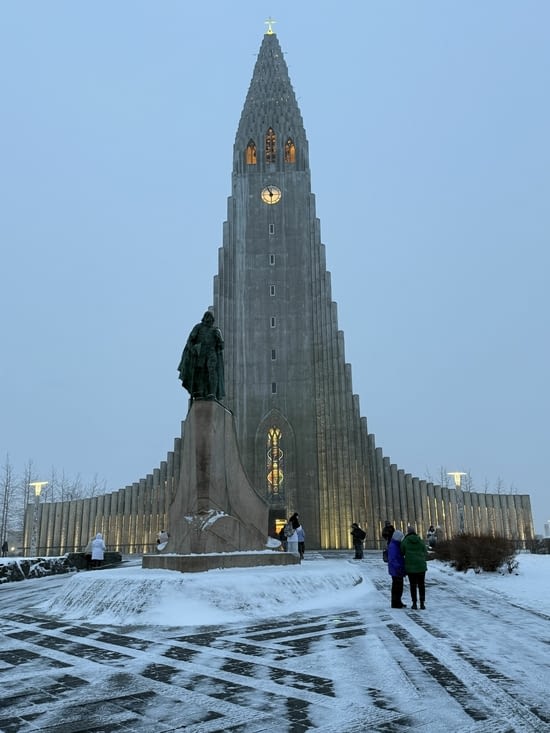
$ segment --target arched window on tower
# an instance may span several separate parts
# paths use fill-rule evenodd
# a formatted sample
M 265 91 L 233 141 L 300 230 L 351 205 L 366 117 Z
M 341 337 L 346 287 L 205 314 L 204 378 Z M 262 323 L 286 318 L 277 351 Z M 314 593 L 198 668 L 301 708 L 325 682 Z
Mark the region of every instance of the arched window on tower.
M 245 154 L 245 161 L 247 165 L 255 165 L 257 161 L 256 146 L 253 140 L 250 140 L 247 146 Z
M 296 163 L 296 148 L 294 143 L 292 139 L 288 138 L 285 144 L 285 153 L 284 157 L 285 163 Z
M 266 163 L 276 163 L 276 136 L 274 132 L 273 128 L 270 127 L 267 132 L 265 139 L 265 159 Z
M 277 427 L 273 426 L 268 430 L 267 437 L 266 465 L 267 471 L 267 475 L 266 473 L 268 493 L 274 495 L 280 495 L 283 490 L 282 486 L 284 477 L 283 468 L 283 452 L 281 448 L 282 431 Z

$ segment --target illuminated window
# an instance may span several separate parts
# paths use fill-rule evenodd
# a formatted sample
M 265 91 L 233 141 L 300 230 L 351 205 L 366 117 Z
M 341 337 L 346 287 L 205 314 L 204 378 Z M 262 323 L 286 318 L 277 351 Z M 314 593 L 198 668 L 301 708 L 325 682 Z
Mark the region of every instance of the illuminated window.
M 288 138 L 285 144 L 285 153 L 284 157 L 285 163 L 296 163 L 296 148 L 294 143 L 291 138 Z
M 284 477 L 284 471 L 283 452 L 281 448 L 281 442 L 282 434 L 279 428 L 273 426 L 268 430 L 267 439 L 266 463 L 267 473 L 267 484 L 269 493 L 275 494 L 279 494 L 282 488 Z
M 272 128 L 270 127 L 267 132 L 265 139 L 265 157 L 266 163 L 275 163 L 276 159 L 276 137 L 274 132 Z
M 256 150 L 256 146 L 254 142 L 250 140 L 246 149 L 245 156 L 245 161 L 247 165 L 255 165 L 257 161 Z

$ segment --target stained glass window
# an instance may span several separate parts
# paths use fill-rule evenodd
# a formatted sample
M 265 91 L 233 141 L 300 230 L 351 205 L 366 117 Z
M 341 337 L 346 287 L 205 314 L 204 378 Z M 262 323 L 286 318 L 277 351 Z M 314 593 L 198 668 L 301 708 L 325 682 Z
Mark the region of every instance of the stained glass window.
M 273 426 L 268 430 L 267 439 L 266 463 L 268 492 L 272 494 L 277 494 L 281 493 L 284 476 L 283 468 L 284 468 L 283 452 L 281 448 L 281 442 L 282 434 L 280 428 Z
M 285 144 L 285 153 L 284 157 L 285 163 L 295 163 L 296 159 L 296 148 L 294 143 L 292 139 L 288 138 Z
M 276 137 L 273 129 L 270 127 L 267 132 L 265 139 L 265 157 L 266 163 L 275 163 L 276 159 Z
M 246 164 L 251 165 L 255 165 L 257 161 L 256 156 L 256 146 L 254 142 L 250 140 L 246 149 L 245 158 Z

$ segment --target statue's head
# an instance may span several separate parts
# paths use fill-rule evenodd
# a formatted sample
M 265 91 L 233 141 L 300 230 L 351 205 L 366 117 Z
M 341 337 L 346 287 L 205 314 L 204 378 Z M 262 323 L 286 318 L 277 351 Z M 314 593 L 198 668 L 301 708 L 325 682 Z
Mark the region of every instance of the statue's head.
M 207 325 L 211 325 L 213 324 L 215 319 L 213 315 L 210 311 L 206 311 L 203 316 L 202 321 L 204 323 Z

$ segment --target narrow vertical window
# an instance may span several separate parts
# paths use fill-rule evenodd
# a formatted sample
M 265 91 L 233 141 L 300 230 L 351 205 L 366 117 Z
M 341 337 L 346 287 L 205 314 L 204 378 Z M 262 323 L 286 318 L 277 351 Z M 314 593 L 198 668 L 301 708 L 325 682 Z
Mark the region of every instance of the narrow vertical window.
M 283 452 L 281 446 L 282 433 L 278 427 L 273 426 L 268 430 L 267 437 L 266 464 L 267 473 L 266 476 L 268 493 L 277 494 L 281 491 L 284 478 Z M 273 382 L 272 389 L 276 386 Z
M 277 350 L 273 349 L 271 351 L 271 359 L 272 361 L 276 360 L 276 351 Z
M 272 394 L 276 394 L 277 392 L 277 384 L 276 382 L 272 382 L 272 390 L 271 388 Z
M 270 285 L 270 295 L 271 297 L 275 296 L 275 287 L 274 285 Z
M 257 161 L 256 146 L 254 142 L 250 140 L 247 146 L 245 153 L 245 161 L 247 165 L 255 165 Z
M 274 254 L 270 254 L 269 257 L 269 262 L 270 266 L 276 265 L 275 264 L 275 256 Z
M 275 233 L 275 227 L 273 223 L 272 223 L 270 224 L 269 225 L 269 234 L 272 235 Z
M 271 328 L 275 328 L 276 326 L 276 317 L 271 316 Z
M 294 143 L 292 139 L 288 138 L 285 144 L 285 150 L 284 157 L 285 163 L 295 163 L 296 159 L 296 148 Z
M 276 163 L 276 136 L 274 132 L 273 128 L 270 127 L 267 132 L 265 139 L 265 159 L 266 163 Z

